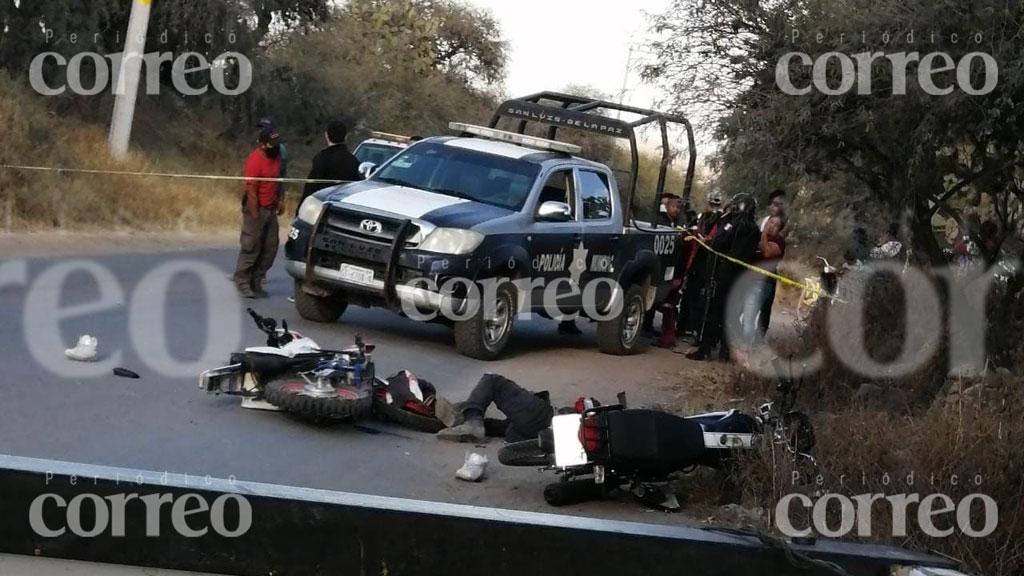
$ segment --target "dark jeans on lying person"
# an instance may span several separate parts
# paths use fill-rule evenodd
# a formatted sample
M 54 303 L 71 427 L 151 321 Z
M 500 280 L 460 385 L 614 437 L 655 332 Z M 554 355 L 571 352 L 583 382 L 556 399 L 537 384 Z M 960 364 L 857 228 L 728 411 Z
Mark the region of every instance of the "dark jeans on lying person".
M 507 442 L 516 442 L 537 437 L 542 430 L 550 426 L 553 412 L 550 402 L 535 394 L 519 386 L 515 382 L 496 374 L 485 374 L 472 391 L 468 399 L 463 405 L 463 413 L 466 419 L 483 418 L 489 406 L 493 403 L 507 418 L 508 424 L 505 434 Z

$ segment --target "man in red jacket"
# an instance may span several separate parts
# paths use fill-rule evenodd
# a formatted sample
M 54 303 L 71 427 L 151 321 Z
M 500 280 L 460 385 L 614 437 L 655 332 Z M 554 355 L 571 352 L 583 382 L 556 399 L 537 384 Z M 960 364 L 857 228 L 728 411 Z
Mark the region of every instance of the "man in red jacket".
M 282 211 L 283 204 L 280 197 L 280 183 L 266 180 L 247 180 L 245 184 L 246 189 L 242 204 L 242 224 L 239 255 L 234 278 L 239 294 L 245 298 L 267 297 L 264 287 L 266 274 L 273 265 L 279 246 L 278 216 Z M 248 178 L 280 178 L 282 163 L 280 152 L 279 136 L 275 128 L 263 128 L 259 135 L 259 145 L 247 158 L 244 175 Z

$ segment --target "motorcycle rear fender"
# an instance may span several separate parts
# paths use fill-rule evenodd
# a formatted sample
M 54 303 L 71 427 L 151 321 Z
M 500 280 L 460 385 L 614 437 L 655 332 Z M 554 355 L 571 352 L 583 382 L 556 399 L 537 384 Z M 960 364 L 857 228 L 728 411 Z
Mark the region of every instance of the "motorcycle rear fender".
M 582 421 L 582 414 L 566 414 L 553 416 L 551 428 L 554 436 L 555 456 L 555 466 L 561 468 L 566 468 L 586 465 L 590 461 L 579 437 L 579 431 Z

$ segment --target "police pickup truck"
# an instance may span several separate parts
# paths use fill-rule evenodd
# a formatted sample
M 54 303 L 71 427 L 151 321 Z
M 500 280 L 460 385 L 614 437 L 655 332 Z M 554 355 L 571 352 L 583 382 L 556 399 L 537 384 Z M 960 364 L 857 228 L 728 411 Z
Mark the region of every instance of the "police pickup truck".
M 386 307 L 417 320 L 446 322 L 454 327 L 456 348 L 465 356 L 486 360 L 498 358 L 507 344 L 517 315 L 533 313 L 552 318 L 586 317 L 597 322 L 597 345 L 603 353 L 623 355 L 638 351 L 644 314 L 669 293 L 682 242 L 675 228 L 637 222 L 630 216 L 638 169 L 634 127 L 650 122 L 681 122 L 692 133 L 685 119 L 627 107 L 622 109 L 643 117 L 634 124 L 596 114 L 597 109 L 615 109 L 615 105 L 549 92 L 504 103 L 487 127 L 451 123 L 455 136 L 432 137 L 413 144 L 374 170 L 367 180 L 322 190 L 302 203 L 285 247 L 287 271 L 295 278 L 294 302 L 301 317 L 318 322 L 337 322 L 349 304 Z M 579 157 L 580 147 L 553 139 L 559 127 L 629 139 L 634 156 L 629 191 L 621 192 L 609 167 Z M 524 134 L 527 122 L 547 124 L 549 139 Z M 517 133 L 495 129 L 502 118 L 520 125 Z M 684 196 L 689 194 L 695 158 L 692 146 Z M 662 192 L 669 151 L 665 146 L 658 196 Z

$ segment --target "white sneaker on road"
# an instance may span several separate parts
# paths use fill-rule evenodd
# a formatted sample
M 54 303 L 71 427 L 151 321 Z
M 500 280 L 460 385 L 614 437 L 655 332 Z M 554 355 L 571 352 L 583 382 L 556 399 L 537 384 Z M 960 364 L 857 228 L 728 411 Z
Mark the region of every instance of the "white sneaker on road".
M 72 360 L 84 362 L 91 362 L 96 360 L 97 356 L 98 340 L 94 336 L 88 335 L 84 335 L 79 338 L 77 345 L 73 348 L 65 350 L 65 356 Z
M 484 477 L 488 460 L 485 455 L 467 452 L 464 465 L 456 472 L 456 478 L 471 482 L 478 482 Z

